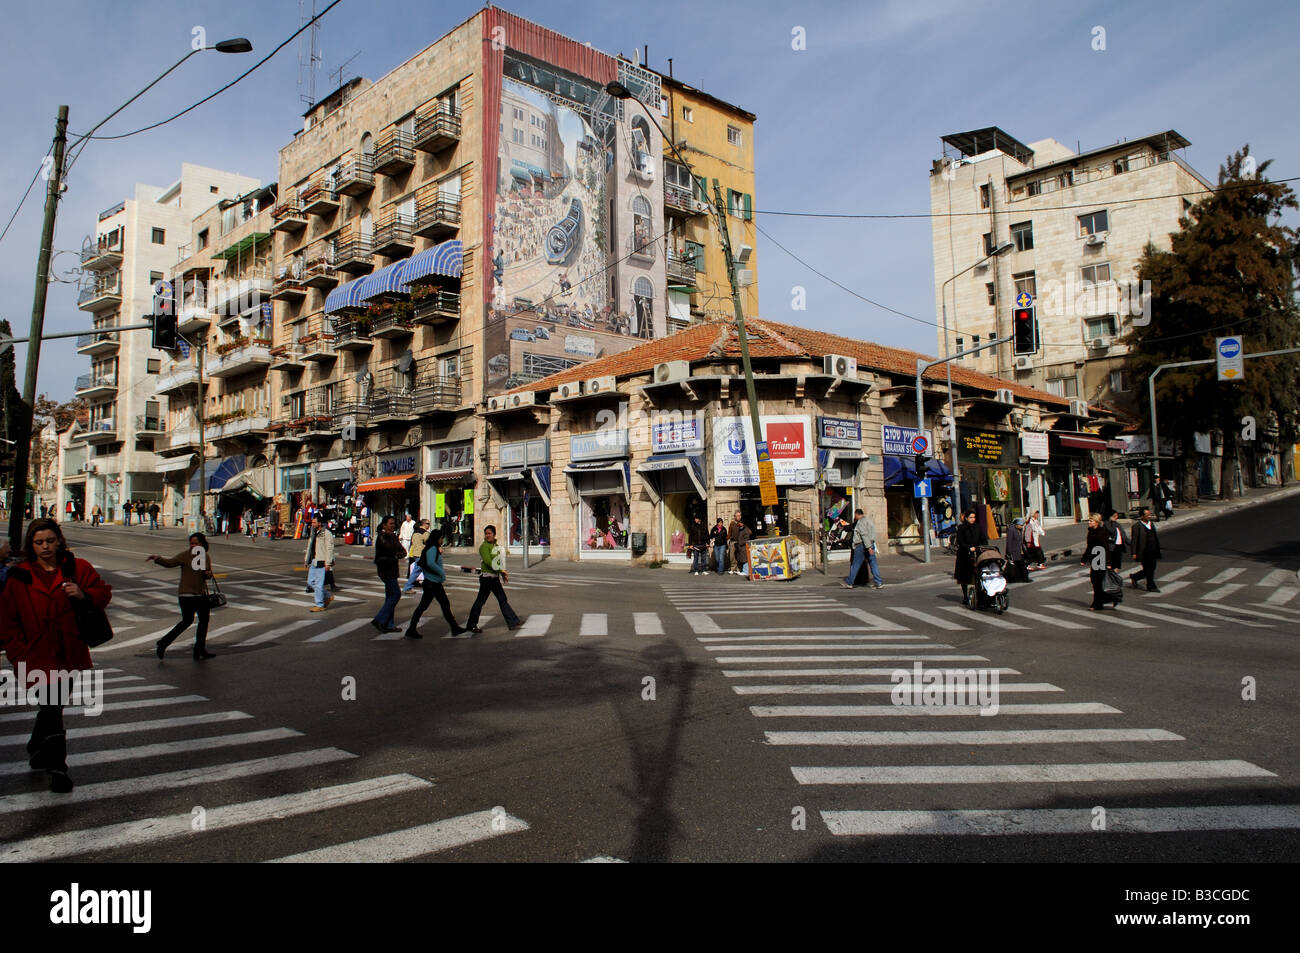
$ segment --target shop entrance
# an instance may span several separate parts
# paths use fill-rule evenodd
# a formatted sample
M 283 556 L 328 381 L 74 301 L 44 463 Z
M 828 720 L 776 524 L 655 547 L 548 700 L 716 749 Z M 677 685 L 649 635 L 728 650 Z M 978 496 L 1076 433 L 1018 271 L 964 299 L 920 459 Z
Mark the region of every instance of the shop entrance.
M 767 536 L 770 526 L 764 523 L 765 509 L 761 501 L 760 490 L 756 487 L 741 487 L 739 506 L 743 521 L 752 528 L 757 536 Z M 788 490 L 778 486 L 778 502 L 772 509 L 775 524 L 781 536 L 789 535 Z M 728 512 L 724 518 L 728 524 L 732 515 Z
M 444 546 L 455 548 L 472 548 L 476 546 L 476 539 L 474 523 L 474 487 L 453 484 L 434 484 L 434 511 L 431 525 L 442 530 Z

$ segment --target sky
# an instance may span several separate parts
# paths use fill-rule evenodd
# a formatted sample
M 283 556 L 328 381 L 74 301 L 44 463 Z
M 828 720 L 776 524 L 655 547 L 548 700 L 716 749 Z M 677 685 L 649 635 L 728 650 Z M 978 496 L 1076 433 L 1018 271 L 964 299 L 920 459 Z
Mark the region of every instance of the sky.
M 601 0 L 517 0 L 504 8 L 613 55 L 649 48 L 649 65 L 676 78 L 755 113 L 757 257 L 762 316 L 932 354 L 935 312 L 930 226 L 928 219 L 829 219 L 775 213 L 928 214 L 929 172 L 944 134 L 995 125 L 1026 143 L 1050 137 L 1085 150 L 1174 128 L 1192 142 L 1185 159 L 1213 182 L 1225 157 L 1247 143 L 1275 180 L 1300 175 L 1300 132 L 1292 86 L 1300 3 L 1259 1 L 1245 7 L 1219 2 L 1005 2 L 902 0 L 712 3 L 665 1 L 635 7 Z M 113 0 L 9 4 L 0 38 L 0 74 L 9 93 L 0 106 L 7 141 L 0 157 L 0 229 L 5 225 L 50 147 L 57 107 L 70 105 L 70 133 L 84 133 L 188 52 L 197 27 L 210 43 L 237 35 L 253 40 L 253 54 L 198 53 L 103 128 L 100 134 L 126 132 L 170 116 L 230 81 L 290 36 L 301 23 L 299 0 Z M 276 182 L 278 151 L 301 127 L 306 87 L 296 39 L 242 82 L 174 123 L 127 139 L 91 142 L 72 170 L 59 211 L 54 263 L 45 321 L 46 333 L 90 329 L 90 315 L 75 308 L 77 252 L 102 210 L 129 196 L 136 182 L 169 185 L 185 160 Z M 343 0 L 320 21 L 317 99 L 337 86 L 338 70 L 376 80 L 480 9 L 475 3 L 418 4 L 399 0 Z M 0 244 L 0 313 L 24 336 L 29 325 L 44 198 L 40 179 Z M 70 339 L 47 341 L 41 350 L 38 392 L 66 401 L 89 364 Z M 769 237 L 838 284 L 919 321 L 884 311 L 819 276 L 775 246 Z M 1097 26 L 1104 29 L 1105 49 L 1096 49 Z M 21 379 L 27 352 L 16 347 Z M 800 288 L 807 308 L 794 310 Z

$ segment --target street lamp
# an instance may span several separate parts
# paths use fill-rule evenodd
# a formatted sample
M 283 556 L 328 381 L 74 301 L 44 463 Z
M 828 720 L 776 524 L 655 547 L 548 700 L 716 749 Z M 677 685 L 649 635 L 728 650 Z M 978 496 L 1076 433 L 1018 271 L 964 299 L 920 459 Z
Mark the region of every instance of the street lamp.
M 950 450 L 952 469 L 952 494 L 954 518 L 960 520 L 961 508 L 961 498 L 957 443 L 955 425 L 951 371 L 951 363 L 945 360 L 948 400 L 947 412 L 954 429 Z M 1008 241 L 999 245 L 991 252 L 943 282 L 941 289 L 942 318 L 944 337 L 944 358 L 949 356 L 949 341 L 946 302 L 946 289 L 948 284 L 992 258 L 1004 255 L 1015 248 L 1014 243 Z M 928 549 L 929 526 L 922 526 Z M 918 418 L 921 413 L 918 407 Z
M 16 430 L 17 444 L 14 463 L 15 484 L 21 484 L 25 489 L 29 465 L 29 445 L 34 413 L 35 396 L 49 278 L 51 251 L 59 198 L 63 191 L 64 164 L 67 129 L 68 107 L 61 104 L 57 115 L 51 169 L 44 210 L 44 218 L 37 263 L 35 288 L 22 399 L 23 405 L 19 410 Z M 77 138 L 74 146 L 87 140 L 101 127 L 177 68 L 195 53 L 210 50 L 226 53 L 244 53 L 252 50 L 252 43 L 243 37 L 219 41 L 215 46 L 194 48 L 172 66 L 93 127 L 89 132 Z M 15 549 L 19 546 L 23 527 L 23 507 L 14 507 L 11 513 L 9 536 Z
M 756 444 L 763 444 L 763 436 L 740 294 L 720 190 L 716 178 L 714 184 L 715 199 L 712 207 L 719 232 L 719 239 L 726 263 L 744 375 L 752 428 Z M 652 112 L 624 85 L 616 80 L 606 84 L 605 90 L 611 97 L 622 100 L 632 99 L 641 104 L 646 115 L 654 124 L 677 158 L 687 169 L 694 186 L 700 186 L 702 199 L 708 204 L 708 198 L 690 163 L 682 154 Z M 765 521 L 769 526 L 769 535 L 780 535 L 770 506 L 764 505 Z M 758 457 L 758 447 L 756 446 L 756 461 Z

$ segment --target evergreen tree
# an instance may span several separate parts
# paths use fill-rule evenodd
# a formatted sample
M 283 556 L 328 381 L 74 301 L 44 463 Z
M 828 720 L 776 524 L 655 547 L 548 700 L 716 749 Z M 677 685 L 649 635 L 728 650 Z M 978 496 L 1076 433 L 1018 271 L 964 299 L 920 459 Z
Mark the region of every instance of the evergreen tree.
M 1186 212 L 1167 252 L 1148 244 L 1139 266 L 1139 279 L 1150 284 L 1152 322 L 1126 334 L 1131 372 L 1145 394 L 1148 377 L 1158 365 L 1215 357 L 1215 338 L 1241 333 L 1246 354 L 1300 346 L 1300 316 L 1296 307 L 1294 279 L 1300 255 L 1296 231 L 1280 223 L 1283 210 L 1300 208 L 1290 187 L 1265 179 L 1271 160 L 1256 164 L 1247 146 L 1229 157 L 1220 169 L 1217 189 Z M 1224 451 L 1223 494 L 1231 496 L 1239 449 L 1257 447 L 1266 434 L 1279 450 L 1295 442 L 1300 418 L 1300 354 L 1248 360 L 1242 382 L 1219 382 L 1213 365 L 1165 370 L 1156 379 L 1156 397 L 1160 436 L 1176 440 L 1186 493 L 1196 494 L 1194 433 L 1220 432 Z M 1253 441 L 1243 439 L 1248 430 L 1244 417 L 1254 418 L 1257 433 Z

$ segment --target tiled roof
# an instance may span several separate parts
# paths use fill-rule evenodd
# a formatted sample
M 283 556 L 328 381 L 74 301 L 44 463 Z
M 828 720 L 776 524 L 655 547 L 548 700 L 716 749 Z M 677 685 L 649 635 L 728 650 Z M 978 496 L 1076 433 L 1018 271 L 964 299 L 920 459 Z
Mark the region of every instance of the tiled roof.
M 672 360 L 703 361 L 714 359 L 739 359 L 740 351 L 733 320 L 717 320 L 693 324 L 681 332 L 614 354 L 589 361 L 514 390 L 519 391 L 551 390 L 563 383 L 601 376 L 625 377 L 651 371 L 656 364 Z M 819 360 L 829 353 L 854 357 L 863 369 L 914 378 L 917 359 L 932 360 L 928 355 L 753 317 L 745 322 L 751 358 L 804 358 Z M 991 392 L 1009 388 L 1014 394 L 1046 404 L 1066 406 L 1069 400 L 1011 381 L 974 371 L 955 363 L 952 367 L 952 380 L 965 388 Z M 925 380 L 946 379 L 943 366 L 928 369 Z

